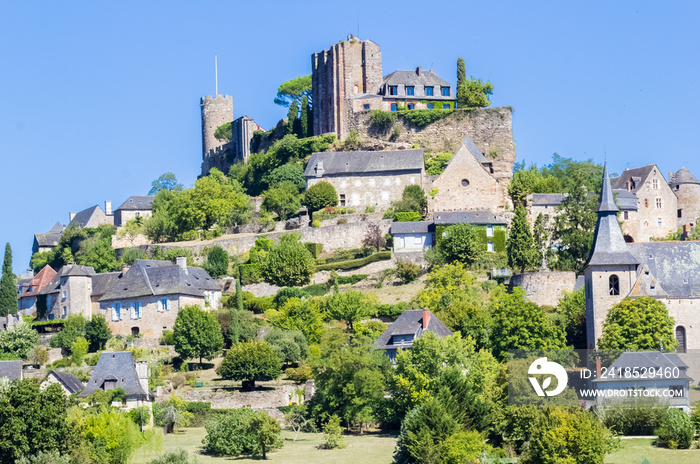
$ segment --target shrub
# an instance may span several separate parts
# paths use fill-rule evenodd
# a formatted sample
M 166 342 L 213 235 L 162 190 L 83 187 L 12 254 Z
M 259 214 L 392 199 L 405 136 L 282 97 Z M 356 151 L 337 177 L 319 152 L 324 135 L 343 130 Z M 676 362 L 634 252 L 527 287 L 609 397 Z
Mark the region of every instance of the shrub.
M 417 279 L 421 272 L 421 267 L 418 265 L 410 261 L 406 261 L 399 259 L 397 261 L 397 265 L 395 274 L 404 284 L 412 282 Z
M 69 357 L 65 357 L 67 358 L 62 358 L 58 360 L 57 360 L 48 366 L 47 367 L 49 370 L 54 369 L 70 367 L 72 364 L 72 359 Z
M 337 223 L 338 225 L 343 224 L 347 224 L 348 221 L 347 218 L 341 218 L 337 220 Z
M 396 113 L 394 112 L 389 112 L 381 110 L 371 110 L 370 113 L 370 121 L 371 125 L 380 130 L 386 130 L 393 125 L 397 118 Z
M 450 109 L 418 109 L 416 110 L 403 110 L 398 112 L 399 116 L 410 121 L 412 123 L 418 127 L 424 127 L 432 123 L 448 116 L 454 111 Z
M 328 293 L 328 287 L 323 284 L 313 284 L 302 288 L 303 290 L 308 296 L 322 296 Z
M 402 313 L 410 308 L 408 304 L 404 302 L 401 302 L 396 304 L 384 304 L 377 306 L 376 312 L 375 316 L 380 317 L 387 317 L 393 319 L 398 318 Z
M 363 258 L 322 265 L 316 267 L 316 271 L 329 270 L 337 270 L 342 269 L 344 270 L 358 268 L 377 261 L 391 259 L 391 251 L 382 251 Z
M 251 263 L 249 264 L 242 264 L 238 266 L 240 273 L 241 281 L 243 285 L 246 285 L 262 281 L 262 277 L 261 268 L 259 263 Z
M 422 216 L 417 212 L 395 212 L 395 220 L 398 222 L 414 222 L 422 220 Z
M 280 286 L 296 286 L 308 284 L 314 271 L 315 264 L 311 254 L 299 240 L 299 234 L 285 234 L 280 239 L 280 243 L 271 250 L 268 254 L 262 265 L 262 275 L 266 282 Z
M 174 333 L 172 330 L 168 330 L 166 329 L 165 331 L 164 329 L 160 338 L 160 344 L 163 345 L 173 345 L 175 344 L 174 337 Z
M 333 414 L 323 426 L 323 443 L 321 446 L 326 449 L 345 448 L 347 445 L 342 434 L 342 429 L 340 425 L 340 419 L 337 415 Z
M 694 428 L 693 423 L 688 415 L 683 410 L 675 408 L 670 408 L 667 412 L 657 432 L 658 436 L 657 445 L 673 449 L 686 449 L 690 448 L 694 432 Z
M 284 287 L 278 291 L 273 300 L 274 305 L 278 307 L 282 306 L 288 299 L 293 298 L 301 298 L 305 296 L 305 292 L 301 288 L 295 287 Z
M 224 276 L 228 273 L 229 257 L 228 253 L 221 247 L 217 245 L 211 248 L 207 255 L 207 259 L 204 264 L 204 268 L 209 274 L 214 279 Z
M 317 259 L 320 254 L 322 253 L 323 249 L 323 244 L 319 243 L 309 242 L 305 242 L 304 244 L 309 252 L 311 253 L 314 259 Z
M 200 462 L 194 457 L 190 458 L 188 453 L 184 450 L 173 451 L 167 452 L 158 457 L 155 458 L 150 461 L 149 464 L 197 464 Z
M 243 454 L 261 455 L 265 456 L 266 452 L 282 447 L 283 443 L 279 438 L 280 428 L 276 420 L 269 417 L 265 411 L 254 411 L 249 408 L 238 408 L 230 411 L 227 415 L 207 423 L 206 428 L 207 433 L 203 441 L 205 449 L 208 453 L 221 456 L 237 456 Z
M 336 281 L 340 285 L 346 284 L 350 284 L 352 285 L 358 282 L 367 278 L 369 274 L 354 274 L 356 275 L 346 276 L 338 276 Z
M 302 364 L 295 368 L 287 368 L 284 372 L 286 378 L 299 383 L 305 383 L 308 379 L 313 378 L 313 374 L 312 370 L 310 366 L 306 364 Z
M 640 401 L 632 404 L 606 406 L 596 410 L 596 414 L 604 425 L 616 434 L 626 436 L 653 435 L 655 430 L 660 426 L 667 413 L 668 406 L 663 406 L 657 403 L 646 401 Z
M 311 186 L 305 193 L 303 199 L 303 204 L 306 205 L 311 212 L 317 211 L 329 206 L 336 206 L 338 202 L 338 195 L 333 185 L 326 181 L 321 181 Z
M 88 351 L 89 342 L 83 337 L 77 337 L 71 346 L 72 360 L 77 366 L 81 366 L 83 362 L 84 358 Z

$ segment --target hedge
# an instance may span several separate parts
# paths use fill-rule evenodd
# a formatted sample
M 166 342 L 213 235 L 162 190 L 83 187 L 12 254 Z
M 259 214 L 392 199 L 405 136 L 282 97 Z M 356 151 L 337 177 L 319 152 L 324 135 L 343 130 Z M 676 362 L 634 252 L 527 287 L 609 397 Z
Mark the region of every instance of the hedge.
M 354 284 L 368 277 L 368 274 L 354 274 L 356 275 L 346 276 L 339 276 L 337 277 L 337 281 L 338 285 L 349 284 Z
M 323 249 L 323 244 L 319 243 L 309 242 L 305 242 L 304 244 L 309 252 L 311 253 L 314 259 L 318 258 L 318 256 L 322 253 Z
M 422 216 L 417 212 L 395 212 L 395 222 L 414 222 L 422 220 Z
M 391 251 L 382 251 L 363 258 L 316 266 L 316 271 L 330 270 L 344 270 L 358 268 L 377 261 L 391 259 Z

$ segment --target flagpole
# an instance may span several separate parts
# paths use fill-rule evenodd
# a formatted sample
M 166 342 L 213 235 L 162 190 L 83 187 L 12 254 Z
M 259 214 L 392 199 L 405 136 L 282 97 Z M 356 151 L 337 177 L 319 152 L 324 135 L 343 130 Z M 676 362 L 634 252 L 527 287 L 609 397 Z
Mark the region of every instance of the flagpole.
M 218 68 L 217 57 L 215 54 L 215 95 L 218 95 Z

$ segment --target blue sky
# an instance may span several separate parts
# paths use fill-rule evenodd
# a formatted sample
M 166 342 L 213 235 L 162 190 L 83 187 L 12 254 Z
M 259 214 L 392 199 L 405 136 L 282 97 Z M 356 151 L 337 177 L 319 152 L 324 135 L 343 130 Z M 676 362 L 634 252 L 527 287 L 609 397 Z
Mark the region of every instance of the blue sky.
M 146 194 L 153 179 L 170 170 L 185 184 L 193 184 L 201 167 L 200 97 L 214 93 L 213 56 L 219 56 L 219 92 L 234 96 L 234 117 L 246 114 L 268 129 L 287 113 L 273 103 L 277 86 L 285 80 L 310 73 L 310 56 L 353 33 L 381 45 L 384 75 L 398 69 L 431 68 L 454 85 L 457 56 L 465 58 L 468 73 L 494 83 L 493 106 L 512 105 L 517 161 L 548 163 L 553 154 L 602 162 L 606 155 L 612 172 L 656 162 L 664 173 L 684 166 L 700 177 L 699 145 L 700 71 L 695 49 L 700 43 L 699 2 L 565 2 L 479 1 L 431 2 L 359 1 L 349 2 L 245 2 L 185 1 L 55 2 L 5 1 L 0 6 L 0 81 L 0 242 L 10 241 L 15 255 L 15 273 L 27 268 L 34 233 L 47 231 L 57 221 L 68 223 L 68 214 L 111 199 L 115 208 L 132 194 Z

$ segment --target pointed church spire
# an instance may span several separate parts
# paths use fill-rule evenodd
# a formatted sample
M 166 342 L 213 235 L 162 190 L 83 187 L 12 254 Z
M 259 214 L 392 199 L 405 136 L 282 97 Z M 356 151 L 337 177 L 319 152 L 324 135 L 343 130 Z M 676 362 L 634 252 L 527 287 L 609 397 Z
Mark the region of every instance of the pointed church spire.
M 599 208 L 598 206 L 597 212 L 619 212 L 619 208 L 617 206 L 615 202 L 613 191 L 611 184 L 607 166 L 607 162 L 605 162 L 604 169 L 603 177 L 603 181 L 601 190 Z

